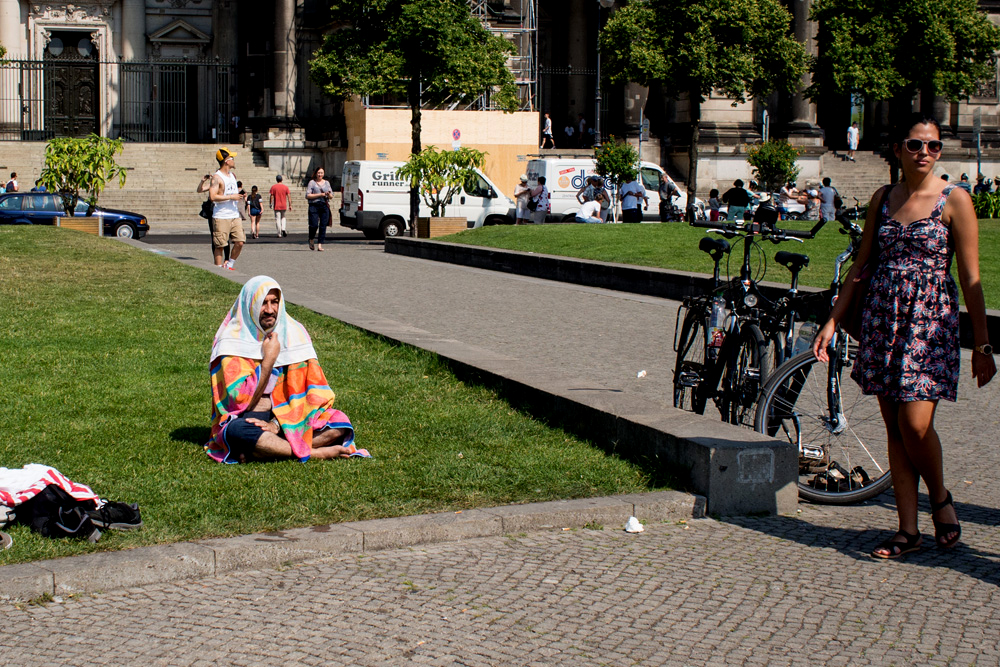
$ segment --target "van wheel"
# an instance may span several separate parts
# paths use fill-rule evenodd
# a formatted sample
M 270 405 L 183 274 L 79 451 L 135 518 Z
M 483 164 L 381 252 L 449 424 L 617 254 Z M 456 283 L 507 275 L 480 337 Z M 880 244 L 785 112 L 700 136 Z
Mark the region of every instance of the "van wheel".
M 569 215 L 564 215 L 562 219 L 562 222 L 567 223 L 576 221 L 576 217 L 575 214 L 567 214 Z
M 489 216 L 484 222 L 484 226 L 505 225 L 514 223 L 514 220 L 507 216 Z
M 384 238 L 394 237 L 402 235 L 405 229 L 403 221 L 397 218 L 387 218 L 382 222 L 380 230 Z

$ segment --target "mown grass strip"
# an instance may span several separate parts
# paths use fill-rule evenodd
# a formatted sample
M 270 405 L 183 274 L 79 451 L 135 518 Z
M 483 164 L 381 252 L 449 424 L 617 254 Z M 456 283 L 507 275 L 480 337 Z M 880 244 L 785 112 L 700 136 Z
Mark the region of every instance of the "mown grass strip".
M 681 223 L 661 224 L 638 224 L 592 225 L 574 224 L 483 227 L 436 239 L 442 241 L 497 248 L 710 274 L 713 262 L 697 247 L 706 230 Z M 815 238 L 801 243 L 789 241 L 775 245 L 769 242 L 762 244 L 766 259 L 764 280 L 787 284 L 790 275 L 785 268 L 773 262 L 773 255 L 780 250 L 806 254 L 811 261 L 800 275 L 800 284 L 816 287 L 828 287 L 833 276 L 834 259 L 847 247 L 847 237 L 839 232 L 839 226 L 829 222 Z M 980 267 L 987 308 L 1000 310 L 1000 220 L 980 220 Z M 730 255 L 729 274 L 738 277 L 743 247 L 736 245 Z M 782 221 L 782 227 L 793 229 L 810 229 L 814 223 Z M 752 262 L 759 272 L 762 263 L 756 256 Z M 723 276 L 727 272 L 724 261 Z
M 0 466 L 17 467 L 34 462 L 51 465 L 105 497 L 140 503 L 146 527 L 136 532 L 107 534 L 98 544 L 44 539 L 19 526 L 12 529 L 16 546 L 0 554 L 0 564 L 198 538 L 500 504 L 643 491 L 656 487 L 645 470 L 518 412 L 488 389 L 461 384 L 433 354 L 385 342 L 330 318 L 293 305 L 288 311 L 308 327 L 340 408 L 355 421 L 358 444 L 374 452 L 371 460 L 226 466 L 211 462 L 201 448 L 208 435 L 210 400 L 207 365 L 211 339 L 240 287 L 225 279 L 115 241 L 55 228 L 0 227 L 0 296 L 5 307 L 1 326 L 4 343 L 0 373 L 7 403 L 0 416 Z

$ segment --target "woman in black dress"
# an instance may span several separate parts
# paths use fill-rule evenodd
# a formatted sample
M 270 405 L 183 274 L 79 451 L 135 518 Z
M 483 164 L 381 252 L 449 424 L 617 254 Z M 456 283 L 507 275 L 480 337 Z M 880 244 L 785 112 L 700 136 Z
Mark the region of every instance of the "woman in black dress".
M 918 482 L 923 477 L 930 501 L 937 545 L 943 549 L 957 545 L 961 532 L 951 495 L 944 483 L 941 444 L 933 423 L 939 399 L 955 401 L 960 364 L 958 292 L 949 271 L 953 255 L 957 259 L 959 279 L 972 325 L 975 347 L 972 356 L 972 372 L 981 387 L 991 380 L 996 371 L 988 334 L 979 268 L 978 223 L 970 196 L 934 175 L 934 167 L 943 149 L 938 122 L 931 117 L 916 113 L 901 124 L 892 147 L 902 170 L 902 182 L 881 188 L 872 196 L 860 251 L 828 320 L 815 339 L 813 350 L 819 361 L 828 361 L 827 348 L 851 300 L 861 268 L 872 258 L 875 266 L 869 291 L 863 304 L 858 356 L 851 374 L 865 393 L 877 395 L 887 430 L 888 450 L 900 530 L 872 550 L 873 558 L 896 558 L 919 549 L 922 542 L 918 524 Z

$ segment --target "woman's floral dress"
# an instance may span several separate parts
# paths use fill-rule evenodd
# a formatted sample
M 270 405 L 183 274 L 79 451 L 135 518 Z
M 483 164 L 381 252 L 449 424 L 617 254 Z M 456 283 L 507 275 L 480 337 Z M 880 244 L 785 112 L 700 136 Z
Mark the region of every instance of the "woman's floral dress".
M 882 208 L 878 239 L 878 264 L 862 311 L 861 338 L 857 360 L 851 375 L 865 394 L 875 394 L 898 402 L 943 399 L 955 402 L 960 364 L 958 291 L 949 271 L 953 254 L 951 229 L 942 222 L 941 216 L 947 197 L 955 186 L 948 185 L 941 194 L 930 217 L 904 225 L 888 217 L 888 196 Z

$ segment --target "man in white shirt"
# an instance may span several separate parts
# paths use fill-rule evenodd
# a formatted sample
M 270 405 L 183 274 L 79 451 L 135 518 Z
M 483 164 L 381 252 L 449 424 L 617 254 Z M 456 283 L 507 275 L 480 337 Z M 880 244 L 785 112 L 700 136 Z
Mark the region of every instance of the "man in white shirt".
M 639 223 L 642 219 L 642 208 L 640 204 L 640 198 L 644 203 L 648 204 L 648 198 L 645 190 L 639 180 L 637 174 L 630 182 L 621 187 L 619 194 L 621 202 L 622 214 L 622 221 L 626 223 Z
M 584 202 L 576 215 L 576 221 L 584 223 L 598 224 L 603 222 L 601 215 L 601 203 L 603 199 L 603 192 L 598 192 L 594 199 Z
M 221 168 L 213 175 L 209 192 L 209 196 L 214 205 L 212 218 L 214 262 L 216 266 L 232 270 L 245 242 L 245 238 L 240 213 L 243 198 L 239 193 L 236 177 L 231 171 L 235 163 L 236 154 L 224 146 L 216 152 L 215 157 Z M 224 249 L 231 241 L 233 245 L 229 260 L 224 262 Z

